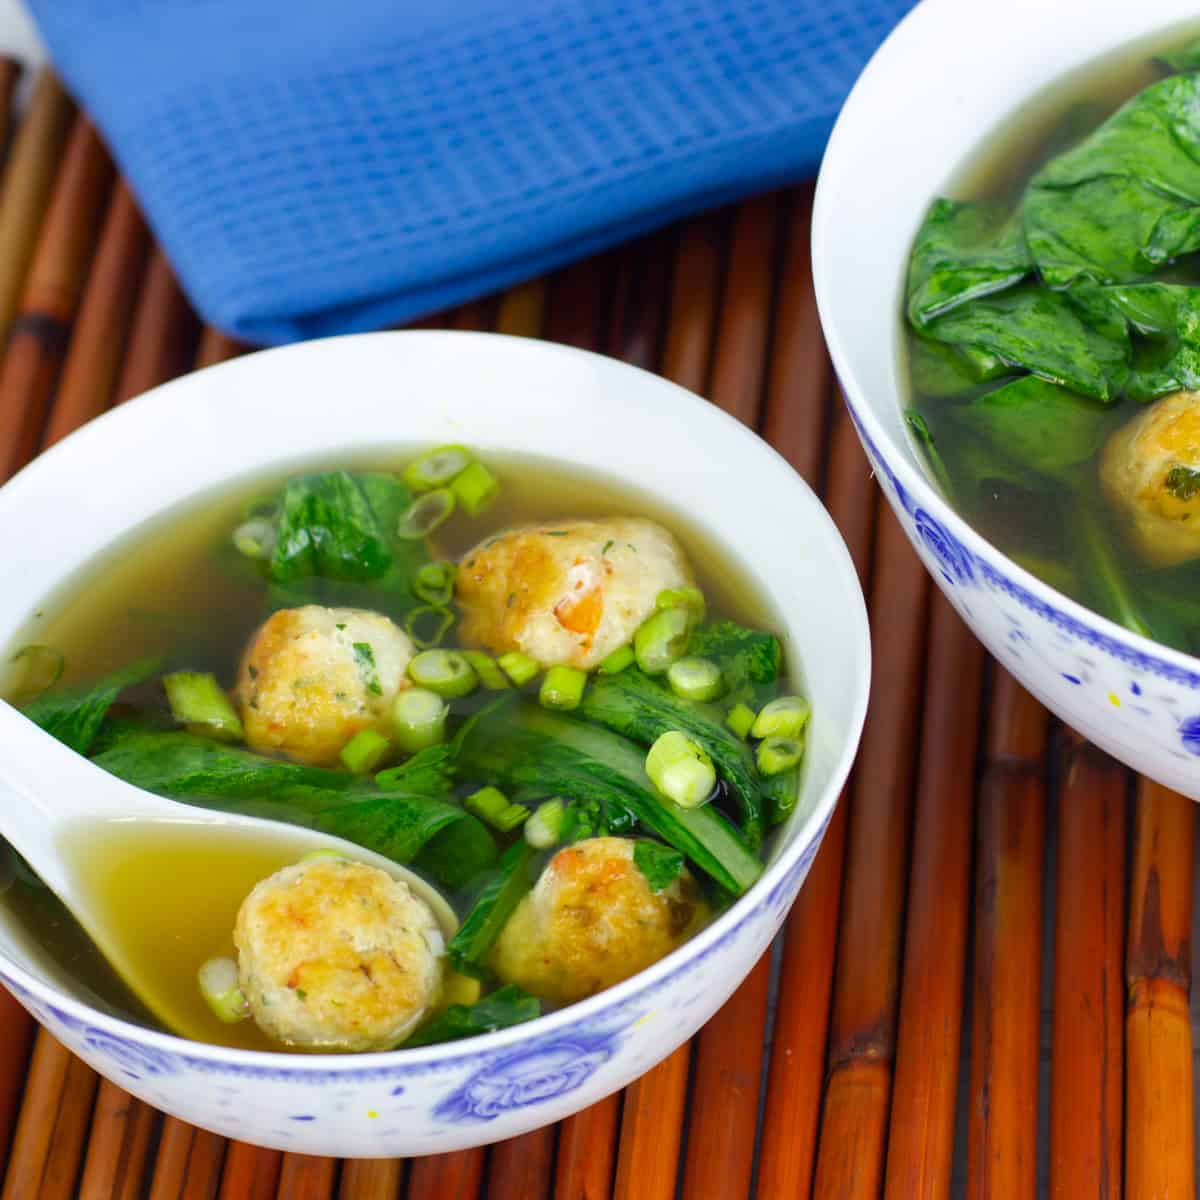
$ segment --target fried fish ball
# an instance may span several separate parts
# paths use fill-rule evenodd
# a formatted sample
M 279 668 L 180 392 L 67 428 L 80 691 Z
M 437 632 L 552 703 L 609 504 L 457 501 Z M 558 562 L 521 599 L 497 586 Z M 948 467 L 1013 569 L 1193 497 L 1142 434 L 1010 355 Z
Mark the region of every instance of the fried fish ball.
M 603 520 L 577 520 L 519 528 L 488 539 L 464 556 L 457 575 L 456 594 L 463 613 L 459 631 L 464 643 L 483 647 L 496 654 L 521 650 L 544 666 L 567 665 L 587 670 L 630 641 L 639 625 L 654 612 L 659 591 L 693 584 L 693 574 L 682 549 L 672 534 L 656 523 L 644 519 L 618 518 Z
M 239 983 L 253 1019 L 268 1036 L 285 1044 L 314 1050 L 358 1051 L 390 1049 L 406 1037 L 438 1001 L 443 980 L 444 937 L 429 905 L 403 882 L 374 867 L 335 857 L 319 857 L 284 868 L 257 884 L 239 909 L 235 930 Z
M 242 659 L 235 691 L 248 747 L 261 752 L 280 753 L 300 762 L 316 765 L 336 765 L 341 749 L 354 734 L 365 728 L 386 728 L 390 706 L 399 691 L 408 685 L 406 669 L 415 652 L 411 639 L 387 617 L 371 611 L 312 605 L 275 612 L 252 636 Z
M 532 891 L 523 898 L 501 931 L 488 960 L 499 977 L 549 1001 L 567 1003 L 586 998 L 641 971 L 684 943 L 706 923 L 710 913 L 695 881 L 685 868 L 662 891 L 654 892 L 634 860 L 636 842 L 627 838 L 601 837 L 582 841 L 560 850 L 547 865 Z
M 1157 401 L 1112 434 L 1101 456 L 1100 479 L 1105 492 L 1115 507 L 1128 518 L 1134 546 L 1145 561 L 1154 566 L 1172 566 L 1200 556 L 1200 393 L 1179 391 Z

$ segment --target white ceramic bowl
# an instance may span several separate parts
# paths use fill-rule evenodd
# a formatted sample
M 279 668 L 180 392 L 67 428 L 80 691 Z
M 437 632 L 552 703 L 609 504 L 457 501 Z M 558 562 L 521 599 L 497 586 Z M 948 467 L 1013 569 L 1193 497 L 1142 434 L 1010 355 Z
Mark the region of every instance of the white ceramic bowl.
M 910 245 L 928 204 L 988 135 L 1054 80 L 1100 56 L 1186 21 L 1195 29 L 1196 7 L 1190 0 L 1143 0 L 1136 4 L 1096 4 L 1086 0 L 1007 0 L 1002 8 L 959 0 L 923 0 L 895 30 L 861 75 L 838 120 L 821 167 L 813 218 L 813 267 L 820 314 L 832 359 L 854 421 L 889 502 L 936 582 L 993 655 L 1050 709 L 1120 760 L 1193 798 L 1200 798 L 1200 660 L 1139 637 L 1060 594 L 1020 568 L 958 517 L 929 481 L 902 421 L 902 298 Z
M 772 939 L 809 869 L 852 761 L 864 717 L 869 677 L 869 643 L 865 607 L 849 554 L 816 497 L 782 459 L 746 428 L 691 394 L 653 375 L 593 354 L 533 341 L 481 334 L 409 332 L 339 338 L 256 354 L 179 379 L 107 415 L 60 443 L 0 489 L 0 543 L 5 547 L 0 606 L 0 646 L 8 644 L 32 612 L 78 565 L 164 509 L 265 467 L 395 445 L 466 441 L 483 453 L 524 450 L 642 484 L 710 531 L 763 587 L 814 709 L 801 802 L 772 849 L 763 879 L 711 927 L 654 967 L 591 1000 L 513 1029 L 468 1041 L 407 1051 L 353 1056 L 309 1056 L 244 1052 L 185 1041 L 111 1018 L 81 1002 L 30 945 L 0 926 L 0 977 L 40 1022 L 95 1069 L 155 1106 L 227 1136 L 314 1154 L 389 1156 L 440 1152 L 506 1138 L 565 1116 L 630 1082 L 690 1036 L 728 997 Z

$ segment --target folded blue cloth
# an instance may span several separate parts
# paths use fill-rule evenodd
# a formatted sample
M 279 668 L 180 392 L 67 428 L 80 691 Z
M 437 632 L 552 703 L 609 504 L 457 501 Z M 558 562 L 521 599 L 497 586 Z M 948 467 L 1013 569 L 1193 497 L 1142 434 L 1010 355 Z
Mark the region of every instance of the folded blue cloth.
M 199 313 L 218 328 L 252 342 L 275 343 L 396 323 L 519 281 L 695 211 L 812 174 L 842 100 L 871 53 L 913 0 L 341 0 L 29 0 L 62 77 L 100 126 Z

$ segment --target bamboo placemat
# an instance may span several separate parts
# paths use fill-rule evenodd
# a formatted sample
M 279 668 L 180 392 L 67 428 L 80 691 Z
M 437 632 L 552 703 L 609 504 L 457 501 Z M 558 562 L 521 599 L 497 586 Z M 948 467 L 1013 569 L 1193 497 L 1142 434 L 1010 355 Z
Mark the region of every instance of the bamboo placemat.
M 164 1118 L 91 1073 L 0 993 L 0 1149 L 5 1165 L 1 1197 L 257 1197 L 437 1200 L 700 1200 L 952 1197 L 1194 1198 L 1193 1032 L 1189 1014 L 1195 806 L 1127 772 L 1056 723 L 989 660 L 934 589 L 879 495 L 836 394 L 815 314 L 808 255 L 811 189 L 801 186 L 698 219 L 423 324 L 498 330 L 593 348 L 656 371 L 700 393 L 762 432 L 822 494 L 847 540 L 868 596 L 875 630 L 873 700 L 857 768 L 810 877 L 776 945 L 704 1031 L 631 1087 L 559 1125 L 478 1151 L 407 1161 L 339 1161 L 257 1150 Z M 0 478 L 93 415 L 179 373 L 244 351 L 195 319 L 92 127 L 46 75 L 6 148 L 0 207 Z M 0 62 L 0 128 L 7 126 L 17 69 Z

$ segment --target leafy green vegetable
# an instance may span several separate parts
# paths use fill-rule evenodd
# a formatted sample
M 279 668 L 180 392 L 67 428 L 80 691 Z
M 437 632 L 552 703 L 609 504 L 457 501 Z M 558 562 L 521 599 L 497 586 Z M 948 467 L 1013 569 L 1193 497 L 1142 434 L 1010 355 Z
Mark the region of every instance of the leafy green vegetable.
M 773 634 L 745 627 L 733 621 L 721 621 L 698 627 L 691 633 L 688 653 L 714 660 L 720 668 L 727 688 L 723 701 L 728 707 L 743 701 L 757 709 L 774 695 L 782 666 L 782 649 L 779 639 Z
M 955 495 L 951 476 L 937 446 L 932 432 L 923 415 L 915 409 L 910 409 L 905 412 L 905 423 L 912 430 L 914 437 L 922 449 L 936 482 L 946 498 L 950 499 Z
M 931 206 L 915 239 L 909 266 L 908 291 L 908 316 L 919 330 L 935 318 L 967 302 L 1003 290 L 1018 282 L 1031 271 L 1033 265 L 1022 235 L 1020 222 L 1008 217 L 994 205 L 938 199 Z
M 683 854 L 659 843 L 646 840 L 637 840 L 634 849 L 634 863 L 646 880 L 651 892 L 657 893 L 662 891 L 677 880 L 684 865 Z
M 94 759 L 96 764 L 132 784 L 163 795 L 208 807 L 290 822 L 340 836 L 402 863 L 417 862 L 450 886 L 460 886 L 495 859 L 496 849 L 487 831 L 461 807 L 400 788 L 384 790 L 346 773 L 268 759 L 188 733 L 119 727 L 105 737 Z M 440 833 L 453 829 L 454 852 L 440 844 Z
M 123 690 L 149 679 L 160 669 L 161 659 L 152 656 L 130 664 L 92 683 L 70 686 L 42 694 L 22 709 L 27 717 L 58 740 L 81 754 L 88 753 L 112 705 Z
M 1150 638 L 1158 637 L 1151 616 L 1143 610 L 1125 574 L 1125 570 L 1116 553 L 1113 532 L 1105 528 L 1099 515 L 1084 502 L 1076 501 L 1068 514 L 1079 575 L 1083 582 L 1091 604 L 1096 610 L 1134 632 Z
M 769 823 L 773 826 L 780 824 L 788 818 L 794 810 L 799 796 L 801 768 L 797 767 L 766 777 L 763 784 L 763 789 L 767 799 L 767 810 Z
M 914 334 L 910 344 L 910 368 L 917 391 L 925 395 L 937 397 L 955 397 L 971 392 L 981 384 L 1012 373 L 1012 368 L 995 356 L 966 347 L 949 345 Z
M 645 773 L 643 750 L 617 734 L 544 709 L 528 702 L 514 703 L 506 696 L 484 710 L 462 731 L 459 762 L 462 773 L 515 788 L 537 788 L 542 794 L 601 800 L 614 797 L 633 812 L 642 826 L 681 852 L 725 890 L 737 896 L 749 888 L 762 871 L 762 863 L 740 835 L 711 805 L 687 810 L 658 796 Z
M 1092 458 L 1102 445 L 1112 425 L 1103 406 L 1034 376 L 1028 376 L 972 399 L 953 409 L 953 417 L 1015 461 L 1041 473 L 1055 474 Z
M 1074 391 L 1106 402 L 1117 399 L 1128 376 L 1130 352 L 1127 340 L 1117 341 L 1096 331 L 1081 318 L 1068 297 L 1028 282 L 1004 292 L 967 303 L 930 323 L 925 330 L 927 335 L 949 343 L 960 343 L 994 354 L 1007 362 Z
M 447 957 L 457 971 L 477 977 L 486 976 L 485 959 L 488 951 L 516 906 L 531 886 L 530 871 L 534 851 L 523 839 L 512 845 L 500 859 L 497 872 L 481 893 L 460 927 L 447 946 Z
M 1200 37 L 1164 54 L 1157 56 L 1157 60 L 1173 71 L 1182 72 L 1200 70 Z
M 453 788 L 455 759 L 456 751 L 452 744 L 437 744 L 422 750 L 400 764 L 377 773 L 374 777 L 376 784 L 383 790 L 396 790 L 443 800 L 449 799 Z
M 516 1025 L 537 1018 L 541 1013 L 541 1002 L 515 985 L 509 984 L 469 1006 L 455 1003 L 434 1016 L 403 1043 L 404 1048 L 409 1048 L 457 1040 L 480 1035 Z
M 762 800 L 749 746 L 724 725 L 724 709 L 679 697 L 633 666 L 615 676 L 596 676 L 579 707 L 579 715 L 647 747 L 672 729 L 685 733 L 705 751 L 734 793 L 743 816 L 743 834 L 751 848 L 760 845 L 763 831 Z

